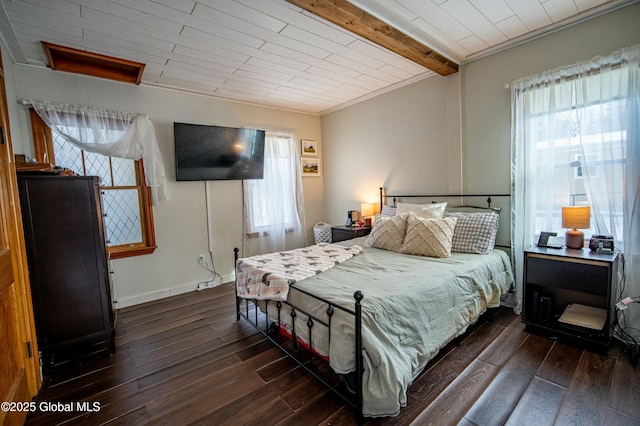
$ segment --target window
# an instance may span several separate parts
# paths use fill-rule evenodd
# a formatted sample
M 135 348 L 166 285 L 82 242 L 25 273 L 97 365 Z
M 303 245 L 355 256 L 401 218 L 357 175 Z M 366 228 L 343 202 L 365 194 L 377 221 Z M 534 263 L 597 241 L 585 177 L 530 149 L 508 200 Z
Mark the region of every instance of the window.
M 106 235 L 110 257 L 114 259 L 152 253 L 156 249 L 151 202 L 151 195 L 149 189 L 144 183 L 144 172 L 142 160 L 137 161 L 105 156 L 85 151 L 68 142 L 60 135 L 52 132 L 36 113 L 32 110 L 31 118 L 36 156 L 57 166 L 70 169 L 79 175 L 92 175 L 101 177 L 102 200 L 105 217 Z M 72 134 L 91 131 L 88 127 L 84 129 L 68 127 L 64 130 Z
M 525 96 L 535 103 L 540 99 L 554 97 L 554 102 L 550 102 L 548 110 L 533 114 L 529 122 L 534 151 L 535 174 L 531 179 L 530 189 L 536 192 L 534 233 L 538 235 L 542 231 L 561 230 L 561 206 L 587 205 L 592 206 L 592 215 L 600 216 L 600 232 L 596 232 L 597 220 L 591 220 L 591 228 L 583 231 L 587 238 L 594 233 L 605 233 L 615 235 L 621 244 L 623 233 L 623 188 L 626 147 L 626 121 L 621 117 L 625 111 L 625 105 L 613 94 L 583 105 L 573 87 L 574 81 L 570 80 L 556 84 L 555 92 L 548 87 L 530 89 Z M 583 77 L 583 84 L 599 91 L 599 78 Z M 593 208 L 595 202 L 599 207 Z
M 265 148 L 265 179 L 257 180 L 247 180 L 246 184 L 250 197 L 250 209 L 247 233 L 253 233 L 268 232 L 274 225 L 279 224 L 288 230 L 296 229 L 299 225 L 296 204 L 296 181 L 295 168 L 291 166 L 291 158 L 296 158 L 295 149 L 291 150 L 293 144 L 288 137 L 271 137 L 267 143 L 271 146 Z M 272 196 L 268 188 L 274 184 L 278 186 L 279 199 L 277 204 L 284 208 L 274 210 Z
M 260 180 L 244 180 L 245 206 L 245 255 L 255 254 L 298 247 L 307 243 L 302 225 L 304 216 L 303 210 L 301 176 L 295 138 L 288 134 L 279 134 L 267 132 L 265 139 L 265 145 L 264 178 Z

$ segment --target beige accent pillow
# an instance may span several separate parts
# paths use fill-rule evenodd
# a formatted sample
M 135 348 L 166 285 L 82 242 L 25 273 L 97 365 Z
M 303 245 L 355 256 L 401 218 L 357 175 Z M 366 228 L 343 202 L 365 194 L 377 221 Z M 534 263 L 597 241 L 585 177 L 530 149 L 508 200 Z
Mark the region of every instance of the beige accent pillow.
M 398 203 L 397 206 L 396 214 L 401 214 L 407 212 L 414 212 L 417 217 L 422 218 L 442 218 L 446 207 L 448 202 L 441 202 L 443 203 L 420 204 Z
M 391 217 L 385 217 L 381 216 L 376 218 L 374 225 L 364 246 L 366 246 L 398 252 L 403 244 L 406 230 L 408 213 Z
M 419 218 L 412 214 L 410 214 L 407 220 L 407 226 L 405 238 L 400 251 L 402 253 L 432 257 L 441 258 L 450 257 L 453 233 L 457 220 L 456 218 L 428 219 Z

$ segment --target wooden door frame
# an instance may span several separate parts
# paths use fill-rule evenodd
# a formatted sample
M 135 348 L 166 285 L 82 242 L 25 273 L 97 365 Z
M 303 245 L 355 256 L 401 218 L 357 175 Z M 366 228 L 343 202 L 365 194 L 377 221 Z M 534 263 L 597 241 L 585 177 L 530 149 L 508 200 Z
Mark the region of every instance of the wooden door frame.
M 14 386 L 9 392 L 14 401 L 26 402 L 31 400 L 38 392 L 42 383 L 40 370 L 29 278 L 24 237 L 17 182 L 15 163 L 13 152 L 3 71 L 0 51 L 0 100 L 2 104 L 0 110 L 0 131 L 4 148 L 0 152 L 4 158 L 0 158 L 0 168 L 0 180 L 4 181 L 7 190 L 5 196 L 0 198 L 0 213 L 4 213 L 6 225 L 6 235 L 9 245 L 15 291 L 18 340 L 18 347 L 12 349 L 22 356 L 24 372 L 24 379 Z M 0 413 L 3 419 L 9 423 L 26 418 L 26 412 L 9 411 Z

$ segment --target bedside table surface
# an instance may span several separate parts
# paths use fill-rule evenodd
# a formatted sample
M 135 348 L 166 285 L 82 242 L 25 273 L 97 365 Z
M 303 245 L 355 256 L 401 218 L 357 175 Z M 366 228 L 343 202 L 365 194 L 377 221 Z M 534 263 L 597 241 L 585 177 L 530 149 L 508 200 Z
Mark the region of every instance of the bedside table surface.
M 368 235 L 371 231 L 372 227 L 362 226 L 355 227 L 351 226 L 339 225 L 335 225 L 331 227 L 332 233 L 332 242 L 338 242 L 354 238 Z
M 337 225 L 332 225 L 332 229 L 341 230 L 348 230 L 352 231 L 365 230 L 371 230 L 372 227 L 365 226 L 359 227 L 361 226 L 355 226 Z
M 524 250 L 527 253 L 532 253 L 569 258 L 588 260 L 595 260 L 609 262 L 613 262 L 619 253 L 616 251 L 611 254 L 599 254 L 593 251 L 588 248 L 578 249 L 563 248 L 559 249 L 542 247 L 532 246 Z

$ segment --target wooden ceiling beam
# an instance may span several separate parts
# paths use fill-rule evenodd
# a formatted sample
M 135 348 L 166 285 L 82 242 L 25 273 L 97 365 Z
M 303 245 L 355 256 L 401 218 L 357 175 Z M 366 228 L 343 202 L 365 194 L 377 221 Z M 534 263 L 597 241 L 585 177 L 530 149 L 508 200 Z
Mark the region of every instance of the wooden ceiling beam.
M 288 2 L 314 14 L 343 28 L 425 67 L 441 75 L 446 76 L 458 72 L 458 64 L 443 56 L 365 11 L 345 0 L 287 0 Z

